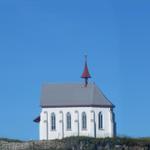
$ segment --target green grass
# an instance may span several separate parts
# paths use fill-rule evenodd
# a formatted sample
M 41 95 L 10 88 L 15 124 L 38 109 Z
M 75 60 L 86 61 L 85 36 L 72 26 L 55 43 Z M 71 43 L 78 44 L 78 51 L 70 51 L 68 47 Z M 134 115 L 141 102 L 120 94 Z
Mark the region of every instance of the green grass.
M 129 144 L 127 145 L 134 144 L 150 144 L 150 137 L 133 138 L 131 137 L 123 137 L 107 138 L 97 138 L 87 137 L 82 136 L 78 137 L 68 137 L 61 140 L 59 141 L 64 141 L 64 142 L 66 141 L 74 143 L 75 142 L 80 142 L 80 141 L 92 143 L 99 143 L 104 144 L 108 142 L 110 142 L 112 144 Z M 15 139 L 4 138 L 0 138 L 0 141 L 13 142 L 23 142 L 23 141 Z
M 150 139 L 149 137 L 137 138 L 123 137 L 107 138 L 98 138 L 82 137 L 68 137 L 62 140 L 67 141 L 70 143 L 78 143 L 82 141 L 84 144 L 88 143 L 93 144 L 97 144 L 106 145 L 108 143 L 111 145 L 127 145 L 131 146 L 140 145 L 138 146 L 145 145 L 150 145 Z

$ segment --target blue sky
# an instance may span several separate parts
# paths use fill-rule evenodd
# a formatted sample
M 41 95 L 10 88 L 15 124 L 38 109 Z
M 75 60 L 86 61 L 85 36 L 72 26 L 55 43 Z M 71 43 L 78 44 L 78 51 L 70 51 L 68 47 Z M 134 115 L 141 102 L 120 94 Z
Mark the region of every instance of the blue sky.
M 102 1 L 96 0 L 92 1 L 86 0 L 67 1 L 31 0 L 5 1 L 0 1 L 0 92 L 0 137 L 6 137 L 26 140 L 33 139 L 38 139 L 38 125 L 31 121 L 39 114 L 40 110 L 39 104 L 42 84 L 47 83 L 59 83 L 82 82 L 81 75 L 83 69 L 84 59 L 84 54 L 88 54 L 88 64 L 92 77 L 91 81 L 96 83 L 113 103 L 116 105 L 115 111 L 117 124 L 117 131 L 119 135 L 124 135 L 136 137 L 150 136 L 150 121 L 149 117 L 150 111 L 150 72 L 149 68 L 150 64 L 150 1 L 130 0 L 123 1 L 117 0 L 108 0 Z

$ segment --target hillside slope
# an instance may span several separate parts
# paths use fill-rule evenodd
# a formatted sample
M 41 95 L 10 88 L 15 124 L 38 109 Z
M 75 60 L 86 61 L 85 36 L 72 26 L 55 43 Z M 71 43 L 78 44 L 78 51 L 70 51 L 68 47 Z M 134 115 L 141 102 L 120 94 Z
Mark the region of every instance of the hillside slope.
M 1 139 L 0 142 L 0 150 L 150 150 L 150 138 L 141 138 L 137 139 L 131 138 L 125 138 L 127 137 L 122 138 L 116 137 L 118 138 L 104 138 L 98 139 L 86 137 L 70 137 L 62 140 L 43 141 L 31 141 L 25 142 L 17 140 Z

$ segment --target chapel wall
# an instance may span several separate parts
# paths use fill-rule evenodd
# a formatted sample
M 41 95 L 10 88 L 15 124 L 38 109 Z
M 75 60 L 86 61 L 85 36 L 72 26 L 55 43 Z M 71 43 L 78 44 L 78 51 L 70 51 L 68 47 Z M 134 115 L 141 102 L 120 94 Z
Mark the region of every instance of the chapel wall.
M 112 137 L 112 130 L 111 113 L 110 108 L 106 108 L 88 107 L 65 107 L 63 108 L 42 108 L 41 116 L 40 129 L 40 140 L 47 139 L 62 139 L 63 137 L 76 136 L 81 136 L 100 137 Z M 50 119 L 51 113 L 55 113 L 56 117 L 56 130 L 54 131 L 51 130 L 51 123 Z M 101 112 L 102 112 L 103 116 L 103 129 L 98 129 L 98 113 Z M 82 112 L 85 112 L 87 116 L 87 127 L 86 129 L 82 129 Z M 67 112 L 70 112 L 71 116 L 71 130 L 67 130 L 67 126 L 66 117 Z M 94 119 L 96 124 L 94 128 L 94 126 Z M 79 120 L 79 124 L 78 122 Z M 95 127 L 95 131 L 94 129 Z

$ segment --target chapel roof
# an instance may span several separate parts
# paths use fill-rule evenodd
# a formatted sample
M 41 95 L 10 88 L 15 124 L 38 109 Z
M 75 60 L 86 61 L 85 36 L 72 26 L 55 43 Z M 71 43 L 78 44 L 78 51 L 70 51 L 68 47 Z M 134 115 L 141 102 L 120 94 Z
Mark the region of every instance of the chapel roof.
M 90 83 L 85 87 L 83 84 L 79 83 L 74 83 L 70 84 L 47 84 L 43 85 L 42 90 L 41 103 L 41 107 L 114 107 L 114 106 L 106 97 L 103 93 L 95 84 L 96 83 Z

